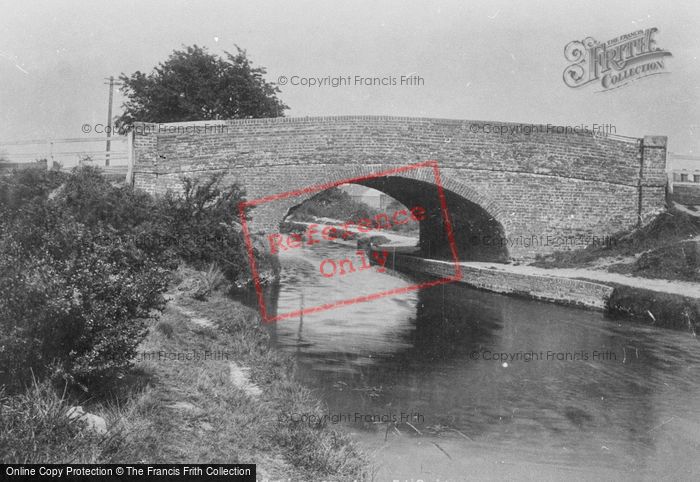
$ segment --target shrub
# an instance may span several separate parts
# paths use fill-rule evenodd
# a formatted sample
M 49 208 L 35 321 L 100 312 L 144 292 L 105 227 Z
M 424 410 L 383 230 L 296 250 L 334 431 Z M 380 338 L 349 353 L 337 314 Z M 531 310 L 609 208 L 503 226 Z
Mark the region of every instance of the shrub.
M 81 167 L 69 174 L 38 169 L 16 171 L 0 180 L 0 310 L 0 382 L 18 387 L 27 380 L 31 371 L 41 377 L 51 374 L 88 386 L 125 373 L 130 367 L 137 346 L 145 334 L 144 319 L 164 305 L 162 296 L 168 280 L 167 273 L 183 261 L 199 269 L 209 269 L 203 281 L 209 291 L 221 285 L 223 276 L 233 280 L 248 276 L 248 261 L 240 226 L 236 221 L 238 203 L 243 200 L 243 192 L 235 185 L 222 187 L 220 175 L 199 181 L 185 179 L 182 197 L 170 193 L 159 200 L 125 186 L 111 184 L 95 167 Z
M 202 180 L 183 179 L 183 196 L 169 193 L 157 203 L 155 224 L 149 225 L 149 232 L 144 232 L 144 239 L 148 239 L 153 245 L 172 251 L 174 257 L 185 261 L 198 269 L 204 270 L 213 263 L 218 265 L 226 278 L 233 281 L 243 273 L 248 274 L 248 263 L 245 245 L 238 219 L 238 205 L 244 198 L 244 193 L 234 184 L 221 188 L 221 175 Z
M 61 203 L 78 221 L 90 226 L 96 226 L 100 224 L 105 224 L 122 233 L 132 233 L 136 227 L 151 221 L 155 214 L 155 200 L 145 192 L 135 190 L 125 185 L 115 185 L 107 180 L 98 168 L 91 166 L 85 166 L 73 171 L 71 175 L 67 178 L 58 196 Z
M 240 227 L 236 221 L 238 203 L 243 200 L 243 193 L 235 184 L 222 188 L 220 175 L 201 181 L 184 180 L 182 197 L 172 194 L 156 199 L 125 186 L 111 184 L 94 166 L 74 169 L 71 174 L 35 169 L 16 171 L 0 181 L 0 304 L 0 382 L 17 387 L 28 380 L 31 370 L 40 377 L 52 374 L 88 386 L 125 373 L 130 367 L 139 343 L 145 335 L 144 319 L 164 305 L 162 294 L 168 281 L 167 273 L 183 261 L 199 269 L 210 268 L 203 281 L 209 291 L 221 285 L 223 275 L 232 280 L 248 275 L 248 260 Z
M 94 231 L 75 221 L 65 220 L 49 232 L 51 239 L 45 239 L 41 250 L 12 249 L 15 244 L 9 235 L 0 244 L 0 289 L 5 294 L 0 300 L 0 365 L 5 383 L 27 380 L 30 370 L 45 376 L 50 365 L 67 379 L 86 384 L 121 375 L 131 366 L 136 347 L 146 333 L 142 318 L 148 316 L 151 309 L 162 307 L 162 294 L 167 279 L 162 269 L 147 259 L 140 259 L 125 240 L 110 232 Z
M 4 218 L 14 217 L 29 204 L 46 199 L 52 191 L 56 190 L 69 176 L 64 172 L 39 168 L 15 169 L 9 176 L 0 176 L 0 215 Z

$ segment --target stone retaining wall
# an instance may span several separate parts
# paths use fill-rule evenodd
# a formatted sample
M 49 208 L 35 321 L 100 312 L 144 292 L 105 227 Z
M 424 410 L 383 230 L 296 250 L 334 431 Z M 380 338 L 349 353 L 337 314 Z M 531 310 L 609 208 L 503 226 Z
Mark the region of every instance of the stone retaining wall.
M 615 288 L 601 284 L 587 281 L 566 278 L 514 273 L 494 268 L 480 268 L 462 265 L 462 278 L 460 282 L 476 288 L 499 293 L 517 295 L 562 304 L 573 305 L 600 310 L 605 310 Z M 408 255 L 397 254 L 389 256 L 388 266 L 400 271 L 416 272 L 438 277 L 444 277 L 455 276 L 455 264 L 447 261 L 432 260 Z

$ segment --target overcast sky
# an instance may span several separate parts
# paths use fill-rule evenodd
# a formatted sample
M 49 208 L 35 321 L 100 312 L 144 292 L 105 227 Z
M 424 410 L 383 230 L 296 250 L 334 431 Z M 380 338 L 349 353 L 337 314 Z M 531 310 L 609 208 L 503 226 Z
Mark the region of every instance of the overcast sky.
M 103 84 L 105 76 L 150 70 L 177 48 L 195 43 L 214 52 L 235 51 L 234 43 L 245 49 L 255 64 L 268 68 L 267 80 L 276 81 L 281 76 L 399 76 L 413 73 L 425 79 L 421 87 L 321 87 L 283 86 L 280 98 L 291 107 L 287 116 L 373 114 L 570 125 L 613 124 L 619 134 L 638 137 L 648 134 L 668 135 L 671 152 L 700 155 L 700 62 L 700 1 L 586 1 L 571 3 L 552 1 L 527 2 L 401 1 L 213 1 L 203 2 L 126 0 L 81 2 L 65 1 L 5 1 L 0 2 L 0 141 L 54 137 L 82 137 L 81 124 L 106 121 L 107 86 Z M 658 27 L 657 44 L 674 55 L 665 59 L 668 74 L 649 77 L 610 92 L 597 92 L 593 85 L 572 90 L 561 81 L 567 62 L 562 51 L 568 42 L 590 36 L 602 41 L 648 27 Z

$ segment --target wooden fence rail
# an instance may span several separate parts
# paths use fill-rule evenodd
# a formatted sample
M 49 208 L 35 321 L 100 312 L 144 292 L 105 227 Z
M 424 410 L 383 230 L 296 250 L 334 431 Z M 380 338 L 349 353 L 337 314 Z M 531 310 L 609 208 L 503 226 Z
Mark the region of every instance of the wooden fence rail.
M 43 139 L 36 139 L 5 141 L 0 141 L 0 171 L 31 166 L 39 162 L 45 164 L 47 169 L 59 168 L 68 170 L 81 165 L 90 165 L 99 167 L 110 177 L 127 176 L 132 160 L 131 134 L 125 136 Z M 107 142 L 110 148 L 107 152 Z

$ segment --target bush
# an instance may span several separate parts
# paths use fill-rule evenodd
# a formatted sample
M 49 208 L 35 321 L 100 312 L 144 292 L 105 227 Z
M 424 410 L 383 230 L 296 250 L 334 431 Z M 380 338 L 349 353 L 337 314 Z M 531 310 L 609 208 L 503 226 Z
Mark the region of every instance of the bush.
M 90 226 L 105 224 L 122 233 L 130 233 L 137 227 L 152 220 L 155 214 L 156 206 L 155 200 L 145 192 L 137 191 L 125 185 L 115 185 L 107 180 L 98 168 L 91 166 L 86 166 L 75 170 L 66 180 L 57 196 L 63 206 L 79 221 Z
M 96 168 L 82 167 L 69 174 L 35 169 L 17 171 L 0 181 L 0 304 L 0 382 L 18 388 L 27 381 L 32 370 L 37 376 L 57 375 L 86 387 L 124 374 L 130 367 L 138 345 L 145 335 L 144 319 L 164 305 L 163 296 L 168 280 L 167 272 L 183 260 L 201 269 L 216 264 L 227 278 L 233 279 L 247 273 L 248 261 L 241 232 L 235 220 L 237 205 L 244 195 L 235 185 L 221 190 L 218 176 L 202 182 L 184 181 L 184 196 L 167 195 L 160 200 L 107 181 Z M 212 266 L 207 279 L 213 286 L 221 283 L 221 275 Z
M 47 230 L 46 237 L 30 249 L 19 247 L 10 235 L 0 241 L 0 289 L 5 295 L 0 300 L 0 338 L 2 345 L 0 352 L 0 365 L 5 383 L 26 381 L 31 369 L 38 375 L 45 375 L 49 366 L 69 380 L 87 384 L 123 374 L 130 366 L 136 347 L 145 334 L 142 318 L 148 316 L 150 309 L 162 307 L 161 293 L 165 290 L 167 278 L 162 269 L 149 259 L 140 257 L 129 243 L 112 232 L 93 230 L 73 220 L 66 219 Z
M 244 198 L 244 194 L 235 184 L 221 188 L 221 176 L 213 176 L 205 180 L 197 181 L 189 179 L 183 180 L 183 196 L 170 193 L 157 202 L 154 222 L 147 225 L 142 233 L 143 239 L 151 244 L 151 248 L 171 251 L 173 259 L 183 260 L 197 269 L 205 270 L 213 264 L 218 265 L 226 278 L 232 281 L 244 274 L 248 274 L 248 259 L 244 241 L 238 219 L 238 205 Z
M 18 212 L 33 202 L 39 202 L 48 197 L 50 193 L 59 187 L 69 177 L 65 172 L 37 168 L 15 169 L 10 176 L 0 176 L 0 215 L 4 218 L 16 216 Z

